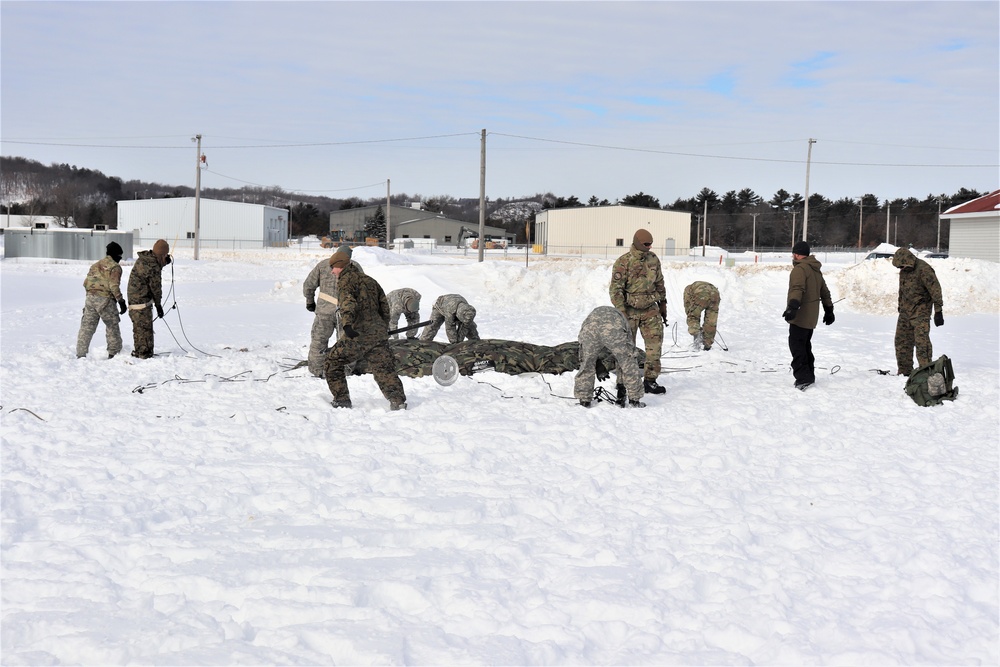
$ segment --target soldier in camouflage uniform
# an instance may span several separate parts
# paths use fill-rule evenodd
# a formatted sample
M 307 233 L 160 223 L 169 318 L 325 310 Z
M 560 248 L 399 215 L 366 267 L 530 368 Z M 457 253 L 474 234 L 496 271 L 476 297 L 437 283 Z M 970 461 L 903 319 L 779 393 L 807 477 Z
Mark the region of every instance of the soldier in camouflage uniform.
M 327 383 L 333 397 L 332 405 L 336 407 L 351 408 L 349 388 L 346 380 L 345 365 L 364 360 L 383 394 L 390 404 L 390 410 L 405 410 L 407 406 L 404 389 L 396 371 L 395 360 L 387 341 L 389 309 L 385 294 L 378 282 L 363 273 L 354 266 L 347 252 L 339 251 L 330 258 L 330 266 L 338 278 L 338 302 L 343 333 L 328 353 L 324 370 Z
M 340 334 L 337 295 L 337 277 L 331 270 L 330 257 L 321 261 L 312 269 L 303 283 L 303 291 L 306 301 L 306 309 L 315 314 L 311 332 L 311 339 L 308 360 L 309 371 L 316 377 L 324 378 L 324 365 L 329 349 L 329 341 L 335 333 Z M 353 251 L 347 246 L 341 246 L 341 250 L 351 257 Z M 351 264 L 363 273 L 363 269 L 351 259 Z
M 128 285 L 129 314 L 132 322 L 134 346 L 132 356 L 144 359 L 152 358 L 154 351 L 153 318 L 152 314 L 154 307 L 158 318 L 163 318 L 161 271 L 171 261 L 168 243 L 161 239 L 155 242 L 151 251 L 143 251 L 139 252 L 130 274 Z
M 125 314 L 127 306 L 120 289 L 122 273 L 120 262 L 123 256 L 123 250 L 117 242 L 111 242 L 106 247 L 107 256 L 92 265 L 89 270 L 84 282 L 86 296 L 76 348 L 77 357 L 81 358 L 87 355 L 92 338 L 96 331 L 98 322 L 103 320 L 106 329 L 108 359 L 112 358 L 121 351 L 123 344 L 119 326 L 120 314 Z
M 405 316 L 407 326 L 413 326 L 419 323 L 420 293 L 411 288 L 399 288 L 387 294 L 390 309 L 389 322 L 389 330 L 395 330 L 398 326 L 399 319 L 401 315 Z M 417 328 L 412 328 L 405 332 L 405 338 L 415 339 L 418 335 Z M 398 339 L 399 333 L 390 335 L 390 339 Z
M 933 351 L 929 334 L 931 313 L 933 308 L 935 326 L 942 326 L 944 322 L 942 289 L 933 268 L 926 261 L 916 258 L 908 248 L 898 248 L 892 259 L 893 266 L 899 269 L 898 316 L 894 339 L 898 374 L 908 376 L 913 370 L 913 358 L 915 349 L 918 367 L 931 364 Z
M 420 336 L 421 341 L 432 341 L 443 323 L 449 343 L 457 343 L 466 339 L 473 340 L 479 340 L 478 330 L 474 320 L 477 311 L 460 294 L 447 294 L 438 297 L 433 306 L 430 317 L 431 322 L 423 330 Z
M 696 349 L 710 350 L 713 344 L 717 329 L 717 325 L 720 296 L 719 290 L 713 284 L 703 281 L 696 281 L 685 288 L 683 296 L 689 334 L 693 336 L 693 343 Z M 704 314 L 704 322 L 702 325 L 702 314 Z
M 650 249 L 652 242 L 652 234 L 643 228 L 635 232 L 631 249 L 615 261 L 609 291 L 612 305 L 626 316 L 634 344 L 638 332 L 642 333 L 645 346 L 646 360 L 644 371 L 644 391 L 650 394 L 661 394 L 666 391 L 657 381 L 661 368 L 660 360 L 667 305 L 663 276 L 659 259 Z
M 574 381 L 574 395 L 583 407 L 590 407 L 593 396 L 597 366 L 601 353 L 609 351 L 615 359 L 617 368 L 616 373 L 618 385 L 623 385 L 627 393 L 629 406 L 640 408 L 646 405 L 640 400 L 644 395 L 644 386 L 635 353 L 636 349 L 630 326 L 624 315 L 618 309 L 608 306 L 603 306 L 594 309 L 583 322 L 578 336 L 579 344 L 579 370 Z

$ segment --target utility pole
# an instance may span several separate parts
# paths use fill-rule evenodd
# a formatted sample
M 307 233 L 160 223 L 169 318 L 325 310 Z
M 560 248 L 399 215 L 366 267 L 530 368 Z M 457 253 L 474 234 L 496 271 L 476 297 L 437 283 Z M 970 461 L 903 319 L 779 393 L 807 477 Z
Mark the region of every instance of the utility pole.
M 889 244 L 890 222 L 890 210 L 891 206 L 887 201 L 886 207 L 887 211 L 886 212 L 886 234 L 885 243 Z
M 201 151 L 201 144 L 202 134 L 197 134 L 195 138 L 197 142 L 196 181 L 195 194 L 194 217 L 194 251 L 193 256 L 194 260 L 199 260 L 200 229 L 200 206 L 201 168 L 203 157 Z
M 863 194 L 859 199 L 859 226 L 858 246 L 859 250 L 862 246 L 862 238 L 863 216 Z
M 753 220 L 752 235 L 752 252 L 755 253 L 756 251 L 756 217 L 760 214 L 756 213 L 752 213 Z
M 706 254 L 707 224 L 707 197 L 704 202 L 704 212 L 702 224 L 703 224 L 703 229 L 702 238 L 703 242 L 702 247 L 702 254 L 703 258 Z
M 481 129 L 481 136 L 480 193 L 479 239 L 478 240 L 478 262 L 484 262 L 485 240 L 485 207 L 486 203 L 485 198 L 486 158 L 486 129 Z
M 940 253 L 940 247 L 941 225 L 941 208 L 942 200 L 938 197 L 937 204 L 938 202 L 937 225 L 937 237 L 936 252 Z
M 807 241 L 808 216 L 809 196 L 809 185 L 811 161 L 811 149 L 816 140 L 810 138 L 808 141 L 807 166 L 806 173 L 804 210 L 804 216 L 802 232 L 802 240 Z
M 792 221 L 792 233 L 791 235 L 792 243 L 793 247 L 795 243 L 795 238 L 796 218 L 797 212 L 793 210 L 792 213 L 793 220 Z
M 386 250 L 388 251 L 390 247 L 391 237 L 391 217 L 390 194 L 390 179 L 387 178 L 386 211 L 385 217 L 386 223 Z

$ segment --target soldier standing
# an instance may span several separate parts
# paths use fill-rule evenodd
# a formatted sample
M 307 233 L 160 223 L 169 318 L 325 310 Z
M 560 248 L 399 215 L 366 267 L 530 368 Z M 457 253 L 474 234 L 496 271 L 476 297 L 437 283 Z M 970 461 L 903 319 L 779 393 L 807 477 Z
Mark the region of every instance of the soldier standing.
M 637 333 L 641 331 L 645 346 L 646 360 L 644 371 L 644 392 L 651 394 L 662 394 L 666 389 L 657 382 L 661 367 L 660 361 L 664 326 L 666 322 L 666 297 L 663 276 L 659 259 L 650 249 L 653 240 L 650 232 L 640 228 L 634 235 L 631 248 L 614 263 L 609 291 L 612 305 L 625 315 L 630 327 L 633 343 L 636 339 Z
M 720 296 L 719 290 L 712 284 L 704 281 L 696 281 L 685 288 L 683 296 L 689 334 L 693 336 L 693 344 L 696 349 L 710 350 L 713 344 L 717 329 L 717 325 Z M 701 322 L 704 314 L 704 323 Z
M 814 358 L 811 346 L 811 339 L 819 317 L 819 303 L 822 302 L 824 312 L 823 323 L 830 326 L 835 320 L 832 300 L 821 271 L 821 263 L 811 254 L 808 243 L 800 240 L 792 247 L 793 267 L 790 274 L 786 308 L 782 315 L 789 324 L 788 344 L 792 357 L 791 365 L 795 382 L 795 387 L 803 391 L 815 383 Z
M 396 370 L 395 358 L 387 342 L 389 308 L 385 294 L 378 282 L 361 272 L 354 264 L 346 252 L 338 251 L 329 260 L 330 270 L 338 277 L 338 303 L 343 334 L 330 350 L 325 363 L 325 376 L 333 398 L 332 405 L 336 408 L 352 408 L 345 366 L 359 360 L 365 361 L 384 396 L 389 400 L 391 410 L 406 410 L 405 392 Z
M 574 381 L 574 395 L 583 407 L 590 407 L 593 396 L 597 361 L 603 350 L 609 350 L 615 359 L 617 382 L 619 386 L 623 385 L 627 393 L 629 407 L 641 408 L 646 406 L 640 399 L 644 396 L 644 386 L 637 361 L 633 334 L 625 317 L 618 309 L 608 306 L 603 306 L 594 309 L 583 322 L 578 336 L 579 344 L 579 370 Z
M 120 262 L 123 256 L 123 250 L 117 242 L 111 242 L 106 247 L 107 256 L 91 266 L 83 284 L 86 292 L 86 296 L 77 343 L 76 353 L 78 358 L 86 357 L 93 336 L 96 332 L 98 321 L 103 321 L 106 328 L 107 350 L 109 359 L 114 357 L 121 351 L 123 344 L 119 326 L 120 314 L 125 314 L 127 306 L 120 289 L 122 273 Z
M 458 294 L 446 294 L 437 298 L 433 306 L 430 317 L 430 324 L 425 326 L 420 336 L 421 341 L 432 341 L 443 323 L 448 340 L 452 344 L 461 342 L 466 339 L 471 340 L 479 340 L 478 330 L 474 320 L 477 310 L 469 304 L 464 297 Z
M 408 327 L 413 327 L 419 323 L 420 293 L 411 288 L 399 288 L 387 294 L 390 311 L 389 318 L 389 330 L 397 329 L 400 316 L 404 316 Z M 411 328 L 405 332 L 405 338 L 416 339 L 418 334 L 416 328 Z M 398 339 L 399 333 L 390 335 L 390 339 Z
M 311 332 L 311 339 L 308 360 L 308 369 L 314 376 L 322 378 L 324 374 L 324 365 L 329 349 L 329 341 L 336 331 L 339 338 L 337 287 L 337 277 L 330 269 L 330 259 L 333 257 L 324 259 L 312 269 L 303 283 L 303 291 L 306 301 L 306 309 L 315 314 Z M 338 252 L 345 252 L 349 258 L 353 255 L 349 246 L 342 246 Z M 363 269 L 352 259 L 350 263 L 363 273 Z
M 908 248 L 898 248 L 892 259 L 893 266 L 899 269 L 898 316 L 894 339 L 898 374 L 909 376 L 913 370 L 913 358 L 915 349 L 918 367 L 932 363 L 932 345 L 929 334 L 931 313 L 933 308 L 935 326 L 943 326 L 943 299 L 941 287 L 934 270 L 926 261 L 916 258 Z
M 152 358 L 154 352 L 153 312 L 154 307 L 158 318 L 163 318 L 161 271 L 171 260 L 169 254 L 169 244 L 161 239 L 155 242 L 151 251 L 140 251 L 130 274 L 128 285 L 129 314 L 132 322 L 134 345 L 132 356 L 144 359 Z

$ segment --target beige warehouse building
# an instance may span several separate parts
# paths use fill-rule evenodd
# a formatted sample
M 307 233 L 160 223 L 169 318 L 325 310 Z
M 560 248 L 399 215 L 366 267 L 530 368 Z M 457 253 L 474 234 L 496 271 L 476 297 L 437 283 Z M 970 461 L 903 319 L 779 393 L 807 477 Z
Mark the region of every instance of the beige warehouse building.
M 651 208 L 616 205 L 608 206 L 549 209 L 535 215 L 535 237 L 532 241 L 537 251 L 549 254 L 593 255 L 609 258 L 616 257 L 627 250 L 637 229 L 645 228 L 653 235 L 653 251 L 660 256 L 683 256 L 688 254 L 691 246 L 691 214 Z

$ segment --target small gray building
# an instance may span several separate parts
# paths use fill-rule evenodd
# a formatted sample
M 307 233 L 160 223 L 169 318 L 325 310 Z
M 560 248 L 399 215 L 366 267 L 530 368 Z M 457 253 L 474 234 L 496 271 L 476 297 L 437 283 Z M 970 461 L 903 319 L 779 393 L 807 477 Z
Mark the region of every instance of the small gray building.
M 389 212 L 389 233 L 394 241 L 409 239 L 426 239 L 435 241 L 437 245 L 448 245 L 457 247 L 466 243 L 467 239 L 479 237 L 479 224 L 452 219 L 439 214 L 414 207 L 392 205 Z M 363 242 L 365 238 L 364 229 L 366 220 L 375 215 L 380 205 L 336 211 L 330 214 L 330 237 L 335 241 L 344 241 Z M 504 241 L 513 242 L 514 234 L 502 228 L 487 225 L 483 230 L 487 241 Z M 387 210 L 383 204 L 382 211 Z
M 250 203 L 200 198 L 198 233 L 200 248 L 245 249 L 286 246 L 288 241 L 289 211 L 285 209 Z M 172 247 L 194 247 L 195 233 L 195 197 L 172 198 L 117 201 L 118 230 L 134 232 L 136 246 L 149 247 L 158 239 L 165 239 Z

